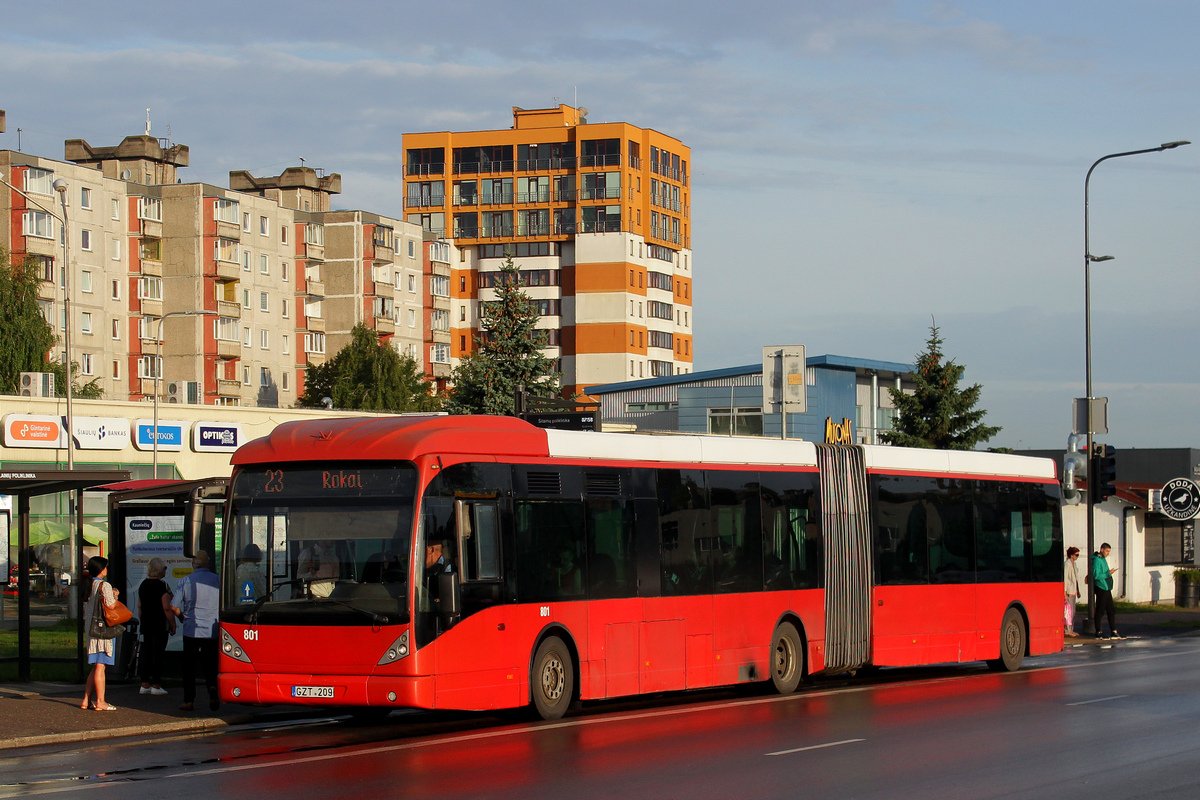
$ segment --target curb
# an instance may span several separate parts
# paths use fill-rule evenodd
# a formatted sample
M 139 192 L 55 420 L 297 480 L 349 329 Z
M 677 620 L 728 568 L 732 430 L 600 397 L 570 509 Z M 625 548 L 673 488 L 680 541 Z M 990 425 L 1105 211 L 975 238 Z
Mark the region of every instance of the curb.
M 250 723 L 254 718 L 248 714 L 227 720 L 213 717 L 190 720 L 179 720 L 175 721 L 114 728 L 79 731 L 0 739 L 0 750 L 5 750 L 55 744 L 65 744 L 102 739 L 166 733 L 197 732 Z

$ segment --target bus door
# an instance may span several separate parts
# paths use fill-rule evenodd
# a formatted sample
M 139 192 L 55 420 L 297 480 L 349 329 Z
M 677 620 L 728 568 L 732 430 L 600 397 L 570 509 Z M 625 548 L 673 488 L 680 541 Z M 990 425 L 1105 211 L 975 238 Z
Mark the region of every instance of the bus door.
M 821 505 L 825 552 L 825 633 L 826 639 L 825 670 L 831 673 L 855 669 L 871 661 L 871 638 L 873 566 L 868 490 L 863 451 L 860 446 L 817 444 L 817 453 L 821 479 Z

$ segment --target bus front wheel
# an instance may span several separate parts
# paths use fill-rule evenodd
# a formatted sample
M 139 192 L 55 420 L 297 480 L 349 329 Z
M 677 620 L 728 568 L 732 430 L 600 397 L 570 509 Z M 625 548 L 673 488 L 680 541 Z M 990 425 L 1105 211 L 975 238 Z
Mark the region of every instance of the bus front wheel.
M 1000 653 L 999 658 L 987 662 L 989 668 L 995 671 L 1017 671 L 1023 662 L 1026 646 L 1026 633 L 1024 621 L 1019 611 L 1014 608 L 1010 608 L 1004 613 L 1000 630 Z
M 552 720 L 562 718 L 568 708 L 573 696 L 574 671 L 570 652 L 562 640 L 551 635 L 538 648 L 533 659 L 532 688 L 533 702 L 538 713 L 544 720 Z
M 776 690 L 781 694 L 789 694 L 795 691 L 801 681 L 803 670 L 803 652 L 801 639 L 794 625 L 790 622 L 782 622 L 775 630 L 772 638 L 771 655 L 771 679 Z

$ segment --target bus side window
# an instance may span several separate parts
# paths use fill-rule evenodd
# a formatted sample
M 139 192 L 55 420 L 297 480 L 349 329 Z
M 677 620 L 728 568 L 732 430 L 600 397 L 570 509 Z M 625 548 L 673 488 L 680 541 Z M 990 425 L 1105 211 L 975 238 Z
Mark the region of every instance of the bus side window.
M 459 500 L 456 504 L 456 517 L 463 561 L 463 580 L 498 580 L 500 576 L 500 561 L 499 528 L 497 508 L 494 503 L 469 503 Z

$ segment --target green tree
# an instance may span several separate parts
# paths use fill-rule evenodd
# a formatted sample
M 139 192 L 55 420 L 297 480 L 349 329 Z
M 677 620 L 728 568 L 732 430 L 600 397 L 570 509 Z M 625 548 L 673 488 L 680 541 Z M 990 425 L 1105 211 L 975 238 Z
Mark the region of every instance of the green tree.
M 925 351 L 917 355 L 915 374 L 916 392 L 910 395 L 891 387 L 889 391 L 898 413 L 894 429 L 880 434 L 881 441 L 897 446 L 961 450 L 972 450 L 1001 431 L 1000 427 L 982 425 L 981 421 L 987 412 L 976 408 L 982 387 L 979 383 L 960 390 L 958 386 L 966 367 L 944 358 L 938 326 L 932 325 Z
M 528 296 L 521 290 L 518 270 L 510 254 L 502 266 L 497 285 L 497 300 L 482 304 L 480 325 L 482 332 L 477 339 L 477 352 L 461 360 L 452 375 L 453 392 L 446 404 L 446 410 L 454 414 L 478 414 L 511 415 L 515 413 L 514 395 L 518 386 L 523 385 L 531 396 L 554 397 L 558 395 L 561 375 L 555 370 L 554 362 L 540 351 L 547 343 L 547 331 L 535 328 L 539 317 Z
M 78 362 L 72 361 L 71 366 L 72 385 L 73 389 L 72 397 L 84 399 L 102 399 L 103 391 L 98 377 L 81 384 L 77 382 L 80 374 L 80 366 Z M 55 373 L 55 382 L 56 396 L 65 397 L 65 388 L 67 384 L 67 372 L 65 364 L 59 361 L 49 361 L 42 366 L 41 371 Z
M 4 343 L 0 350 L 0 393 L 15 394 L 19 392 L 19 373 L 46 371 L 47 354 L 56 342 L 52 328 L 42 315 L 38 303 L 38 290 L 41 280 L 36 262 L 29 258 L 22 265 L 11 265 L 7 249 L 0 248 L 0 340 Z
M 432 388 L 413 359 L 399 354 L 391 345 L 381 342 L 377 333 L 360 323 L 353 329 L 351 342 L 324 364 L 310 367 L 305 376 L 305 391 L 296 404 L 301 407 L 320 408 L 324 397 L 330 397 L 335 408 L 395 412 L 435 411 L 440 409 L 440 400 L 431 393 Z

